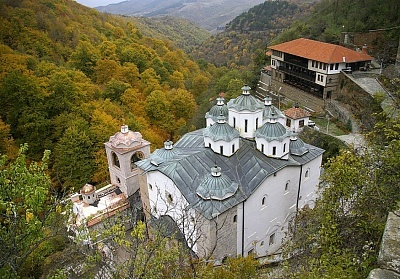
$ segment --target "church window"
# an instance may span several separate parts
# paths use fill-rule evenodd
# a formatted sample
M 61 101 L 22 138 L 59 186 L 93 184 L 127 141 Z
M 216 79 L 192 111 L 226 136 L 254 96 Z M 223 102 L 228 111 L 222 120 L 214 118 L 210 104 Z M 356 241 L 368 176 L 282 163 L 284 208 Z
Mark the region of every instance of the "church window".
M 272 233 L 269 238 L 269 244 L 270 246 L 274 244 L 275 242 L 275 233 Z
M 131 160 L 131 170 L 134 170 L 137 166 L 136 167 L 135 162 L 139 161 L 143 159 L 144 159 L 144 154 L 142 152 L 138 151 L 139 152 L 136 152 L 132 155 Z
M 236 119 L 237 118 L 233 117 L 233 128 L 236 128 Z
M 286 151 L 286 143 L 284 143 L 283 150 L 284 154 Z
M 119 177 L 116 177 L 116 179 L 119 185 L 121 182 L 121 181 Z
M 267 200 L 267 196 L 265 196 L 262 198 L 262 202 L 261 202 L 263 207 L 267 206 L 266 205 Z
M 223 146 L 220 146 L 220 154 L 223 155 Z
M 310 172 L 308 168 L 305 173 L 305 177 L 308 178 L 310 174 L 309 172 Z
M 258 123 L 259 119 L 257 117 L 256 119 L 256 129 L 258 129 Z
M 261 241 L 260 246 L 263 247 L 264 245 L 264 241 Z
M 273 147 L 272 155 L 276 155 L 276 146 Z
M 248 121 L 249 120 L 245 119 L 245 127 L 244 128 L 246 134 L 248 130 Z
M 236 152 L 235 151 L 235 144 L 232 144 L 232 153 Z
M 237 221 L 237 215 L 234 215 L 233 220 L 234 223 L 238 222 Z
M 118 156 L 117 157 L 116 153 L 112 152 L 111 155 L 112 153 L 112 161 L 113 165 L 119 168 L 120 168 L 120 164 Z
M 289 189 L 289 181 L 287 181 L 285 185 L 285 191 L 286 193 Z
M 261 144 L 261 152 L 264 153 L 264 144 Z
M 153 186 L 149 183 L 148 185 L 150 190 L 154 189 L 153 188 Z
M 211 148 L 211 143 L 209 143 L 209 148 Z

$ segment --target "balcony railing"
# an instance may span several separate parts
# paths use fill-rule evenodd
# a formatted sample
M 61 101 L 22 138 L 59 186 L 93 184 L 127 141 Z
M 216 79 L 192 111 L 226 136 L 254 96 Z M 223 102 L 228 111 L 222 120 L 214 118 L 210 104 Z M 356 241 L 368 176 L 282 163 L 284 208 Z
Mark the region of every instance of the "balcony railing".
M 303 79 L 306 80 L 314 82 L 315 81 L 315 77 L 313 76 L 308 75 L 308 74 L 297 71 L 292 70 L 284 67 L 283 66 L 279 66 L 278 69 L 283 72 L 289 74 Z

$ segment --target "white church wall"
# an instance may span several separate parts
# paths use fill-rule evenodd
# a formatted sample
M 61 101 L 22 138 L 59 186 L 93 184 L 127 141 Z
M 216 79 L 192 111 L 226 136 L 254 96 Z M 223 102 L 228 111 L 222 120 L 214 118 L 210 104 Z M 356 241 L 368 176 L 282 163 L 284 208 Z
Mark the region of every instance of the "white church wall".
M 317 193 L 319 185 L 319 181 L 320 173 L 321 169 L 320 168 L 322 161 L 322 155 L 307 164 L 303 165 L 302 174 L 302 184 L 300 189 L 299 198 L 299 208 L 305 207 L 306 203 L 309 207 L 313 208 L 317 197 Z
M 235 128 L 239 131 L 241 136 L 245 138 L 252 138 L 254 137 L 254 133 L 256 129 L 256 123 L 259 129 L 259 127 L 261 127 L 263 120 L 263 116 L 262 118 L 263 113 L 261 109 L 259 111 L 255 112 L 251 112 L 247 110 L 245 110 L 238 112 L 231 110 L 229 110 L 229 125 L 230 125 Z M 246 124 L 246 119 L 247 120 L 247 126 Z
M 248 199 L 245 203 L 244 216 L 245 216 L 244 225 L 245 230 L 244 245 L 244 255 L 251 253 L 257 253 L 258 256 L 264 256 L 267 254 L 275 252 L 280 246 L 284 235 L 284 229 L 287 225 L 288 219 L 291 214 L 296 211 L 296 204 L 298 184 L 300 172 L 300 167 L 287 167 L 273 175 L 269 176 L 256 190 Z

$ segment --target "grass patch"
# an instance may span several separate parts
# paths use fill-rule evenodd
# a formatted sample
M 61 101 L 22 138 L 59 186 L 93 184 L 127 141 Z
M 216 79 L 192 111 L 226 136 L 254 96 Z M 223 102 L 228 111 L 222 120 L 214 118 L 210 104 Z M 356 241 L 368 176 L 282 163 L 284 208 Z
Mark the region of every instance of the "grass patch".
M 334 136 L 338 136 L 345 135 L 349 134 L 349 131 L 345 131 L 343 128 L 339 127 L 344 125 L 340 123 L 342 125 L 336 125 L 336 121 L 338 121 L 334 119 L 329 121 L 329 127 L 328 124 L 328 120 L 324 117 L 316 118 L 318 117 L 312 117 L 311 119 L 313 120 L 320 129 L 321 132 L 326 133 L 327 133 L 327 129 L 328 130 L 328 134 Z

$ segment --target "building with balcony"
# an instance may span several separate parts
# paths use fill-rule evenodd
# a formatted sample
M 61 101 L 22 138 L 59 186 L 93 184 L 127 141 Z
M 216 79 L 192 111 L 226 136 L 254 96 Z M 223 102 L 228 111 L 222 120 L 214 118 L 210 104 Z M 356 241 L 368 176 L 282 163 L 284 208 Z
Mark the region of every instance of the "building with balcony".
M 271 79 L 277 81 L 287 83 L 310 93 L 324 99 L 329 99 L 335 96 L 339 89 L 339 77 L 341 72 L 349 73 L 355 71 L 368 69 L 372 59 L 372 57 L 366 54 L 366 51 L 359 52 L 337 45 L 317 41 L 303 38 L 268 47 L 271 54 Z

